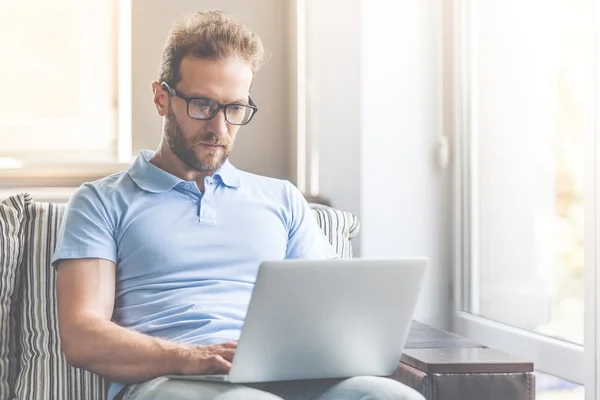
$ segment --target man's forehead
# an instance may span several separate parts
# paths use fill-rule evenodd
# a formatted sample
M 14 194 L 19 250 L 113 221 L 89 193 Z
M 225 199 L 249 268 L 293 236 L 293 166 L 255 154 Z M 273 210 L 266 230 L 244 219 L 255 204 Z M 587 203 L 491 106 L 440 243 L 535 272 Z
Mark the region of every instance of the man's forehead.
M 252 81 L 252 71 L 249 63 L 238 58 L 228 58 L 220 60 L 211 60 L 187 57 L 182 60 L 180 67 L 181 79 L 177 88 L 187 96 L 202 97 L 209 97 L 221 101 L 231 101 L 240 100 L 248 97 L 249 91 Z

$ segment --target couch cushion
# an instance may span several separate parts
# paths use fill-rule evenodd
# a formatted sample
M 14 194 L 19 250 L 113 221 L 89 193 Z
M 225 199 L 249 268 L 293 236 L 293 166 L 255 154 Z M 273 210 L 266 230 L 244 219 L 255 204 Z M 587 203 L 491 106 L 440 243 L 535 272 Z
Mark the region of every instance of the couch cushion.
M 51 257 L 55 247 L 58 232 L 66 205 L 33 202 L 25 208 L 24 231 L 26 242 L 23 251 L 23 262 L 21 266 L 19 322 L 21 353 L 21 369 L 15 383 L 16 398 L 20 400 L 38 399 L 59 400 L 98 400 L 106 398 L 106 385 L 101 378 L 86 371 L 68 366 L 60 347 L 57 318 L 57 309 L 55 293 L 55 271 L 50 265 Z
M 340 258 L 352 258 L 353 252 L 351 241 L 358 233 L 360 226 L 358 218 L 349 212 L 318 204 L 312 203 L 310 205 L 319 225 L 334 248 Z
M 22 259 L 22 224 L 25 207 L 31 200 L 28 194 L 19 194 L 0 201 L 0 399 L 11 399 L 13 392 L 13 384 L 17 372 L 18 356 L 16 340 L 15 317 L 19 271 L 18 267 Z

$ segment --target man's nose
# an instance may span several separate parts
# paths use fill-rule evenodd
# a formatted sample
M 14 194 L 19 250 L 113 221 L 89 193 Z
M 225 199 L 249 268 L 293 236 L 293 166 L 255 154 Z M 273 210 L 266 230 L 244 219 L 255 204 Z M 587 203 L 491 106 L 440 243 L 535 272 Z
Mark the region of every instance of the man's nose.
M 228 125 L 225 118 L 225 110 L 219 110 L 215 116 L 210 120 L 208 122 L 208 129 L 217 136 L 225 136 L 228 132 Z

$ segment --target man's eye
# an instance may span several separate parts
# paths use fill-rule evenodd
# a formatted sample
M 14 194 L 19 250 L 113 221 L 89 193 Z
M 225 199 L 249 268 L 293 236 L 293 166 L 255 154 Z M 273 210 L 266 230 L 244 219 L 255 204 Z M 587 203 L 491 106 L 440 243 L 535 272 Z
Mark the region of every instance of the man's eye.
M 194 106 L 200 108 L 210 108 L 212 104 L 211 102 L 207 101 L 197 100 L 199 101 L 194 101 Z

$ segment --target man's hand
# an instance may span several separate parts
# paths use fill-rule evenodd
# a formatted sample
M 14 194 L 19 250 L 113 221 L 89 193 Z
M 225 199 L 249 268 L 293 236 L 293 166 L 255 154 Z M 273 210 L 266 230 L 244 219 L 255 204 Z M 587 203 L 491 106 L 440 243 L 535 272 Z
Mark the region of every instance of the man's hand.
M 197 346 L 186 348 L 183 355 L 184 362 L 179 369 L 181 375 L 225 374 L 229 372 L 234 354 L 237 347 L 237 341 L 231 341 L 225 343 L 213 345 Z

